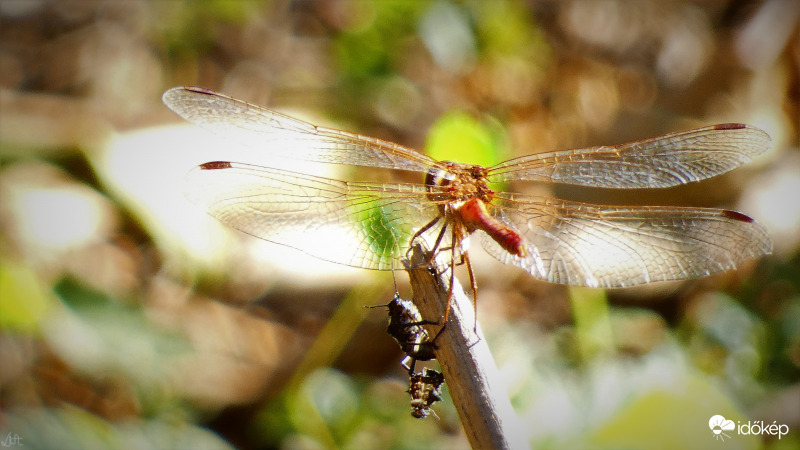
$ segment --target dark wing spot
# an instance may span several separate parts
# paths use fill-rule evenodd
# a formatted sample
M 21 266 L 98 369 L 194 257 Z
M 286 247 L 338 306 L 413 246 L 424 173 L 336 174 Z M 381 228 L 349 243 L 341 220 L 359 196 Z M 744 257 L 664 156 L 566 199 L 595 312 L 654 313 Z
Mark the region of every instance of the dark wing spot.
M 199 168 L 202 170 L 209 170 L 226 169 L 232 167 L 230 162 L 224 161 L 215 161 L 211 162 L 208 162 L 200 165 Z
M 746 128 L 747 126 L 746 124 L 738 123 L 728 123 L 726 124 L 719 124 L 714 126 L 715 131 L 716 130 L 734 130 Z
M 732 210 L 722 210 L 721 215 L 725 217 L 743 222 L 750 223 L 755 222 L 752 218 L 742 213 Z
M 182 88 L 188 91 L 200 94 L 209 95 L 217 95 L 217 93 L 208 89 L 200 87 L 190 86 L 185 86 Z

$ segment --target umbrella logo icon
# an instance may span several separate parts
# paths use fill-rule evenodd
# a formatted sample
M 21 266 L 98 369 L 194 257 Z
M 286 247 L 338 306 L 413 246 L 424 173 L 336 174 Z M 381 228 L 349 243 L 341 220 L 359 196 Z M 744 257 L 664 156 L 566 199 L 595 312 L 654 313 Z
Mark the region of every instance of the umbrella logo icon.
M 713 415 L 709 420 L 709 427 L 714 434 L 714 438 L 722 441 L 726 438 L 731 438 L 723 431 L 729 431 L 735 429 L 735 425 L 733 421 L 727 420 L 721 415 Z

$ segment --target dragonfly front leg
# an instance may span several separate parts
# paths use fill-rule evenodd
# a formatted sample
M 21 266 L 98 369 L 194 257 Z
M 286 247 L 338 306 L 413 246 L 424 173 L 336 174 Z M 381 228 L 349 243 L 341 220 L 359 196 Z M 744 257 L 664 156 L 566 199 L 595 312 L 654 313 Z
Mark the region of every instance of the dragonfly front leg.
M 473 294 L 473 306 L 476 320 L 472 331 L 477 334 L 477 283 L 467 251 L 459 245 L 454 244 L 457 242 L 461 242 L 457 227 L 452 227 L 452 238 L 453 245 L 447 248 L 451 252 L 450 267 L 450 284 L 448 288 L 448 299 L 447 308 L 444 317 L 444 324 L 434 339 L 441 333 L 448 322 L 450 312 L 452 308 L 454 283 L 455 283 L 454 267 L 458 265 L 466 265 L 470 280 L 470 284 Z M 455 254 L 458 247 L 458 262 Z
M 422 265 L 429 265 L 433 262 L 438 251 L 440 250 L 440 247 L 447 225 L 441 227 L 433 246 L 430 250 L 427 250 L 426 259 Z M 406 254 L 406 257 L 409 258 L 409 253 L 413 247 L 416 239 L 421 238 L 422 234 L 424 233 L 437 224 L 442 218 L 442 216 L 437 216 L 422 227 L 412 236 L 409 242 L 409 249 Z

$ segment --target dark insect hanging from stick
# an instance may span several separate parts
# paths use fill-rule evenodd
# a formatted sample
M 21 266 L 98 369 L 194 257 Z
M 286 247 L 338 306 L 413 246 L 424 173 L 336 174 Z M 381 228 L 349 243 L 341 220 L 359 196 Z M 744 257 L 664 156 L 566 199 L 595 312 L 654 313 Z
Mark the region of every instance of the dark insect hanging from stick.
M 442 400 L 441 387 L 444 382 L 444 378 L 442 373 L 431 369 L 423 368 L 422 372 L 411 374 L 409 388 L 407 391 L 411 396 L 412 416 L 419 419 L 426 418 L 430 413 L 437 414 L 429 408 L 436 402 Z
M 389 320 L 386 332 L 395 340 L 406 355 L 401 361 L 402 366 L 407 369 L 409 374 L 413 374 L 416 361 L 429 361 L 435 358 L 434 352 L 436 345 L 422 325 L 437 324 L 433 321 L 423 320 L 419 311 L 412 301 L 401 298 L 397 291 L 392 299 L 388 304 L 375 306 L 382 306 L 387 307 L 389 314 Z

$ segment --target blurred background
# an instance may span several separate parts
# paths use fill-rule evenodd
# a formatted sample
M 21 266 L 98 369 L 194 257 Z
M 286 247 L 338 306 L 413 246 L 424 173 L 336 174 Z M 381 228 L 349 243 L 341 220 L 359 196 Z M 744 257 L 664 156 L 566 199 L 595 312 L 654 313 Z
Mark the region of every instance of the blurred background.
M 800 8 L 792 1 L 359 1 L 290 1 L 0 0 L 0 440 L 15 436 L 27 448 L 463 448 L 469 446 L 449 397 L 434 406 L 438 418 L 412 419 L 400 351 L 385 331 L 386 310 L 362 308 L 388 302 L 394 291 L 391 274 L 333 265 L 226 229 L 184 199 L 181 180 L 194 165 L 219 158 L 257 163 L 260 156 L 183 122 L 160 102 L 162 91 L 177 85 L 198 85 L 324 125 L 386 139 L 443 158 L 486 164 L 529 153 L 624 142 L 714 123 L 743 122 L 763 128 L 772 138 L 771 150 L 747 166 L 712 180 L 672 189 L 616 192 L 547 186 L 513 188 L 597 203 L 710 206 L 741 210 L 769 228 L 775 252 L 738 270 L 694 280 L 604 292 L 541 283 L 519 269 L 503 266 L 472 245 L 479 292 L 478 317 L 532 448 L 706 448 L 714 438 L 708 419 L 717 414 L 737 423 L 788 424 L 788 436 L 727 434 L 725 448 L 798 448 L 800 441 L 800 155 L 798 148 L 800 84 Z M 410 297 L 406 275 L 399 273 L 399 292 Z

